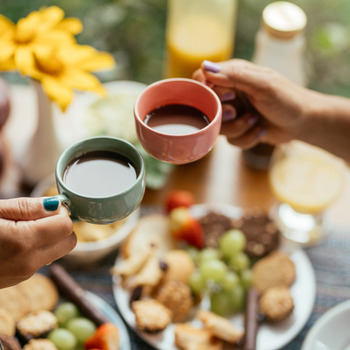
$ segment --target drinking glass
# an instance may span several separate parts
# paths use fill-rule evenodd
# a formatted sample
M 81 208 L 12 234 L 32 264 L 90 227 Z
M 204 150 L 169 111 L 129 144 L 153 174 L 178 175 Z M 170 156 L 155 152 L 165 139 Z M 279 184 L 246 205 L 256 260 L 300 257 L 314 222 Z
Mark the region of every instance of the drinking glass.
M 234 45 L 237 0 L 169 0 L 167 10 L 167 19 L 165 39 L 166 43 L 166 52 L 164 72 L 164 77 L 169 78 L 178 77 L 191 78 L 194 71 L 199 68 L 203 60 L 222 61 L 226 60 L 232 57 Z
M 278 146 L 273 153 L 269 169 L 269 180 L 272 191 L 279 202 L 272 209 L 273 217 L 285 238 L 301 245 L 312 245 L 318 243 L 328 232 L 325 217 L 325 211 L 339 198 L 345 183 L 345 163 L 340 159 L 321 149 L 299 141 L 293 141 Z

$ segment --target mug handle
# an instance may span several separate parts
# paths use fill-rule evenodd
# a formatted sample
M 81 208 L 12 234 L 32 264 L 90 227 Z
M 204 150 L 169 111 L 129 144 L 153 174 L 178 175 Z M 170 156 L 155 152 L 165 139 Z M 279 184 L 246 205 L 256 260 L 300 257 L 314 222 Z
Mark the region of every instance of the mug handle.
M 67 196 L 63 194 L 58 194 L 60 195 L 55 196 L 67 209 L 71 215 L 70 207 L 71 203 L 70 200 Z M 79 222 L 82 221 L 78 219 L 71 216 L 72 221 L 75 222 Z

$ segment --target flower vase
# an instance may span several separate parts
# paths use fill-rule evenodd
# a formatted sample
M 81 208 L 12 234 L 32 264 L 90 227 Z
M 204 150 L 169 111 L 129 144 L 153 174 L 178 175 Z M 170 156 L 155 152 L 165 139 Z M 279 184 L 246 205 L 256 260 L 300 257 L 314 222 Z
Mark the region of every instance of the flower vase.
M 37 107 L 37 124 L 34 133 L 25 150 L 21 163 L 23 183 L 28 186 L 32 187 L 49 175 L 54 173 L 57 160 L 62 151 L 60 143 L 56 133 L 54 118 L 54 113 L 52 103 L 44 91 L 40 82 L 31 78 L 31 84 L 33 88 L 35 95 Z

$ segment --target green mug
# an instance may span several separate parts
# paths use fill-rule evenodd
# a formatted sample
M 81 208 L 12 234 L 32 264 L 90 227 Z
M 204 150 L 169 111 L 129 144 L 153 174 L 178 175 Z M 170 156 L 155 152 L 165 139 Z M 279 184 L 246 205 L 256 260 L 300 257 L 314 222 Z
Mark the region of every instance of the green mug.
M 59 200 L 66 205 L 73 221 L 84 221 L 95 224 L 106 224 L 123 219 L 133 212 L 137 208 L 141 202 L 145 191 L 145 167 L 143 158 L 137 149 L 130 143 L 124 140 L 118 138 L 105 136 L 98 136 L 82 140 L 70 146 L 62 153 L 57 162 L 55 174 Z M 82 193 L 74 189 L 65 182 L 65 173 L 68 166 L 76 159 L 90 152 L 112 152 L 131 163 L 135 171 L 135 180 L 123 190 L 105 195 L 99 196 L 82 194 Z M 91 181 L 91 187 L 94 187 L 94 181 Z

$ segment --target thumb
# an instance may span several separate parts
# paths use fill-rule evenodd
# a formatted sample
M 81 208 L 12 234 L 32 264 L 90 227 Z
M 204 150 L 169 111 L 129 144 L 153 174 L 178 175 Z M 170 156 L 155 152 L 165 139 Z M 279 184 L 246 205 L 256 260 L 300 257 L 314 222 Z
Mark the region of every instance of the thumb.
M 219 87 L 233 88 L 244 92 L 250 95 L 254 94 L 260 87 L 265 85 L 271 70 L 265 67 L 259 66 L 248 61 L 240 59 L 232 59 L 227 61 L 215 63 L 208 61 L 202 61 L 201 68 L 202 72 L 207 80 L 208 81 Z
M 15 198 L 3 200 L 0 200 L 0 217 L 3 219 L 21 221 L 34 220 L 49 216 L 56 214 L 58 209 L 60 206 L 60 202 L 57 197 L 33 198 Z

